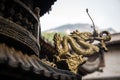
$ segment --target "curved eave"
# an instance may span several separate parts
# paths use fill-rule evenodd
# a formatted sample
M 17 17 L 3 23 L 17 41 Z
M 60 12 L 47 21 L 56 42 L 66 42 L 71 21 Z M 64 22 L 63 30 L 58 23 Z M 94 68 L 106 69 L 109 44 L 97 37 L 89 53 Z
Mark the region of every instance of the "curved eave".
M 0 44 L 0 78 L 2 74 L 3 75 L 7 77 L 8 76 L 10 76 L 14 78 L 16 77 L 16 78 L 16 80 L 25 80 L 24 77 L 27 77 L 24 75 L 27 75 L 28 78 L 33 78 L 28 80 L 36 80 L 44 78 L 42 79 L 45 80 L 80 80 L 81 76 L 68 71 L 55 68 L 48 65 L 37 57 L 38 56 L 32 55 L 30 56 L 22 53 L 21 51 L 18 51 L 13 48 L 9 47 L 8 46 L 4 44 Z M 23 78 L 23 79 L 17 79 L 18 78 L 20 78 L 19 76 L 21 75 L 21 78 Z M 11 74 L 13 73 L 14 75 Z M 31 75 L 32 74 L 34 75 Z
M 58 1 L 56 0 L 34 0 L 34 5 L 40 8 L 41 9 L 40 16 L 43 16 L 45 13 L 50 11 L 52 6 L 53 5 L 55 1 Z

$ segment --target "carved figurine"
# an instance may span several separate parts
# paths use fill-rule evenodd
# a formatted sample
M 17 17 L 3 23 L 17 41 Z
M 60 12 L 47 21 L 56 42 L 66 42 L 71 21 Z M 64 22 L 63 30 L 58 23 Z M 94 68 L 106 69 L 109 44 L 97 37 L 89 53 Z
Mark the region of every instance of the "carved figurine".
M 55 60 L 58 66 L 59 67 L 63 62 L 66 63 L 67 68 L 64 69 L 67 69 L 75 73 L 77 73 L 78 70 L 80 65 L 84 64 L 87 60 L 90 55 L 94 55 L 96 53 L 101 53 L 101 49 L 105 51 L 109 51 L 108 50 L 105 43 L 106 41 L 110 41 L 111 37 L 110 33 L 108 31 L 104 31 L 100 32 L 100 35 L 95 28 L 94 22 L 93 21 L 91 17 L 88 12 L 88 9 L 86 9 L 86 11 L 91 20 L 93 24 L 92 29 L 93 27 L 93 33 L 87 32 L 79 32 L 78 30 L 74 31 L 69 35 L 68 36 L 64 36 L 62 39 L 59 33 L 58 35 L 57 32 L 54 36 L 54 44 L 57 51 L 57 54 L 55 56 Z M 95 45 L 94 40 L 95 42 L 95 40 L 99 42 L 101 43 Z
M 70 69 L 71 71 L 76 73 L 78 68 L 77 67 L 82 64 L 86 62 L 87 60 L 87 56 L 94 55 L 92 54 L 99 53 L 100 50 L 99 46 L 100 46 L 101 47 L 106 51 L 108 50 L 105 44 L 105 42 L 110 40 L 111 38 L 110 33 L 106 31 L 101 32 L 98 36 L 94 37 L 92 33 L 88 32 L 80 32 L 77 30 L 75 31 L 74 31 L 70 34 L 72 35 L 64 36 L 62 39 L 59 33 L 58 35 L 57 32 L 54 36 L 54 44 L 56 49 L 58 53 L 56 55 L 56 62 L 66 61 L 65 62 L 67 63 L 69 71 Z M 93 44 L 94 40 L 96 40 L 100 42 L 100 44 L 98 47 L 98 45 Z M 93 40 L 93 42 L 90 41 Z
M 34 13 L 37 17 L 39 20 L 40 14 L 40 8 L 39 7 L 35 7 L 34 12 Z

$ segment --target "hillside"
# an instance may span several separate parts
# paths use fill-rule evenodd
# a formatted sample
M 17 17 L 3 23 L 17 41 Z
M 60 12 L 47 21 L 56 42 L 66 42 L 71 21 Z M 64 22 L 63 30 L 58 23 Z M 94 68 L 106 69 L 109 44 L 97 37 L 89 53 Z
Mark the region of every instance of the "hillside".
M 51 33 L 52 32 L 58 32 L 62 33 L 60 32 L 69 33 L 73 31 L 78 30 L 82 32 L 87 31 L 92 32 L 93 31 L 93 27 L 92 29 L 90 24 L 77 23 L 75 24 L 67 24 L 59 26 L 55 28 L 44 31 L 43 32 Z M 113 29 L 112 28 L 100 29 L 100 26 L 99 28 L 97 27 L 95 28 L 100 31 L 106 30 L 110 32 L 110 33 L 114 33 L 117 32 Z
M 71 34 L 69 33 L 76 30 L 79 30 L 81 32 L 87 31 L 92 32 L 93 31 L 93 27 L 92 29 L 90 24 L 84 24 L 78 23 L 76 24 L 66 24 L 55 28 L 44 31 L 42 33 L 43 36 L 50 41 L 53 42 L 53 37 L 55 33 L 59 33 L 63 36 L 67 34 Z M 111 34 L 117 32 L 115 30 L 111 28 L 106 28 L 108 29 L 104 29 L 104 31 L 105 30 L 109 31 Z M 103 29 L 101 29 L 100 29 L 97 27 L 96 27 L 98 31 L 103 31 L 103 30 Z
M 44 31 L 45 32 L 49 33 L 52 32 L 60 32 L 69 33 L 75 30 L 84 31 L 92 31 L 91 25 L 89 24 L 83 24 L 77 23 L 79 24 L 66 24 L 55 28 Z

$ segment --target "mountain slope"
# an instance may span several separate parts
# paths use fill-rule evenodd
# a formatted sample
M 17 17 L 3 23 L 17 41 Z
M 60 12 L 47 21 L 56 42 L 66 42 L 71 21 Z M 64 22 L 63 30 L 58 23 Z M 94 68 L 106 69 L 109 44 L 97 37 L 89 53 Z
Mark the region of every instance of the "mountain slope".
M 91 25 L 89 24 L 82 24 L 78 23 L 80 24 L 69 24 L 63 25 L 53 29 L 50 29 L 43 32 L 62 32 L 67 33 L 71 32 L 75 30 L 78 30 L 83 32 L 84 31 L 92 31 Z
M 52 32 L 61 32 L 59 33 L 63 32 L 61 33 L 67 33 L 68 34 L 73 31 L 78 30 L 81 32 L 83 32 L 87 31 L 92 32 L 93 31 L 93 27 L 92 29 L 90 24 L 76 23 L 78 24 L 67 24 L 60 26 L 59 26 L 55 28 L 44 31 L 43 32 L 51 33 Z M 112 28 L 100 29 L 97 27 L 95 28 L 99 31 L 101 31 L 106 30 L 113 34 L 114 33 L 115 33 L 117 32 L 113 29 Z
M 76 30 L 80 30 L 78 31 L 82 32 L 86 31 L 93 32 L 93 27 L 92 29 L 90 24 L 83 24 L 79 23 L 77 24 L 68 24 L 60 26 L 56 28 L 50 29 L 42 32 L 42 36 L 43 36 L 51 42 L 53 42 L 53 37 L 55 33 L 60 33 L 62 37 L 63 36 L 67 34 L 71 34 L 70 33 Z M 113 29 L 111 28 L 102 29 L 98 29 L 98 27 L 96 27 L 99 32 L 106 30 L 110 32 L 112 34 L 117 32 Z

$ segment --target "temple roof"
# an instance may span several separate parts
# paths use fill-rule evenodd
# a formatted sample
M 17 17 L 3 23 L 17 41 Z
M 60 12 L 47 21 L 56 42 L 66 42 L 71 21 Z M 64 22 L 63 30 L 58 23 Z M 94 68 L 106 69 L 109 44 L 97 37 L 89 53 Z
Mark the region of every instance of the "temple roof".
M 66 70 L 62 70 L 52 67 L 40 60 L 37 56 L 33 55 L 29 56 L 31 55 L 24 54 L 20 51 L 18 51 L 11 47 L 9 47 L 4 44 L 0 44 L 0 70 L 1 70 L 0 74 L 4 75 L 4 76 L 10 76 L 12 75 L 13 78 L 16 77 L 17 80 L 17 78 L 19 79 L 19 77 L 16 76 L 21 76 L 20 78 L 25 79 L 23 78 L 28 77 L 33 79 L 31 80 L 44 78 L 42 79 L 46 80 L 50 79 L 55 80 L 53 79 L 57 80 L 55 79 L 64 80 L 78 80 L 80 78 L 79 75 L 76 75 L 71 72 L 70 72 Z M 15 75 L 13 75 L 11 74 L 13 74 Z M 8 75 L 7 74 L 8 74 L 10 75 Z

